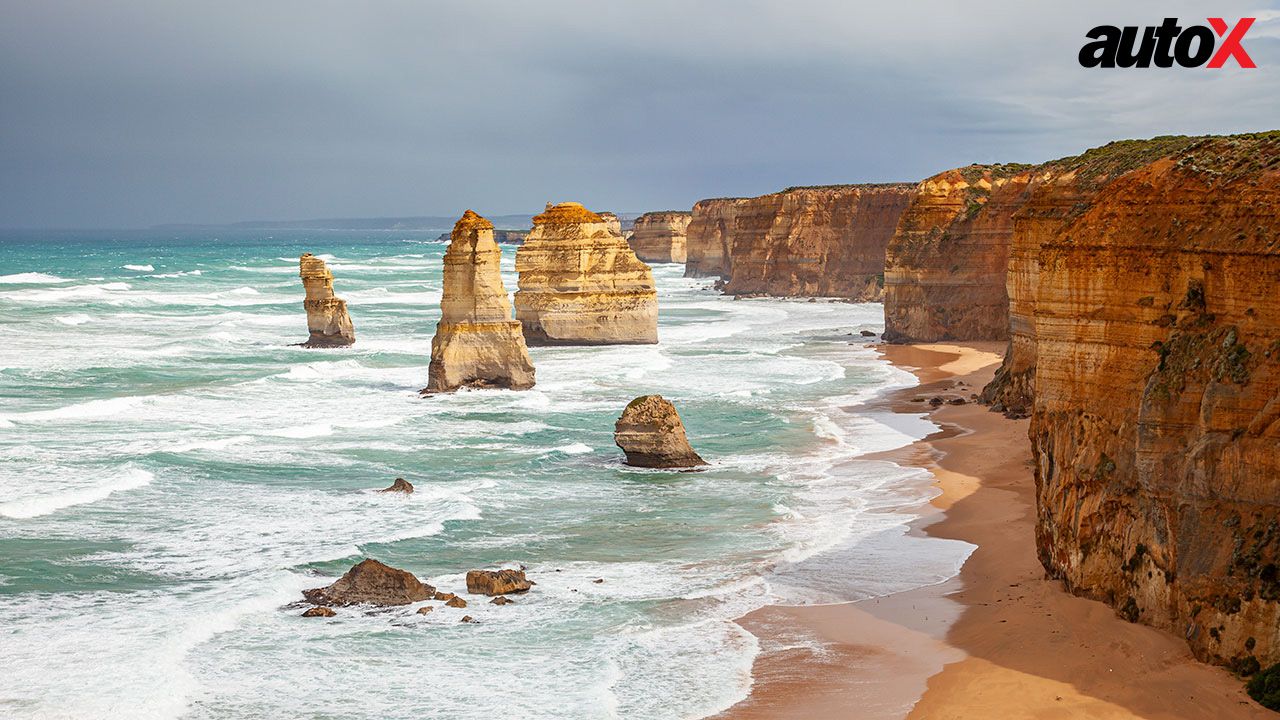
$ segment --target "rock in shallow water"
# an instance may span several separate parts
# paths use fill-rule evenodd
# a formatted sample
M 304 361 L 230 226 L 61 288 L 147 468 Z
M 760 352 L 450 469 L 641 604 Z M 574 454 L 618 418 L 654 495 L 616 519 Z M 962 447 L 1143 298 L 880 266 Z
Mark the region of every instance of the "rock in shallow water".
M 414 492 L 414 486 L 410 483 L 402 478 L 396 478 L 392 485 L 379 491 L 384 493 L 395 492 L 410 494 Z
M 700 466 L 708 464 L 689 446 L 682 422 L 674 406 L 660 395 L 640 396 L 629 403 L 615 425 L 615 443 L 625 452 L 627 464 L 639 467 L 660 468 L 683 468 Z
M 320 606 L 311 608 L 302 613 L 302 617 L 334 617 L 337 613 L 329 607 Z
M 478 570 L 472 570 L 467 573 L 466 579 L 468 592 L 473 594 L 498 595 L 526 592 L 530 589 L 533 583 L 526 578 L 524 571 L 518 570 L 503 569 L 498 571 Z
M 434 588 L 419 581 L 412 573 L 391 567 L 372 559 L 366 559 L 353 567 L 337 581 L 326 587 L 306 590 L 302 593 L 307 600 L 318 605 L 344 605 L 367 604 L 386 606 L 407 604 L 430 599 L 434 592 Z

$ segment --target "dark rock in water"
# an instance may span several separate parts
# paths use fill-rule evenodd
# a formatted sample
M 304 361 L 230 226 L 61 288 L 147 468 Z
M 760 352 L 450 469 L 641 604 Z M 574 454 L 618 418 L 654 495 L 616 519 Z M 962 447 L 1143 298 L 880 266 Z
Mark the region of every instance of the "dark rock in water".
M 505 605 L 514 604 L 514 601 L 504 596 L 498 596 L 491 599 L 491 604 L 498 605 Z
M 598 578 L 593 581 L 593 583 L 597 584 L 601 584 L 605 582 L 603 578 Z
M 928 402 L 931 407 L 939 407 L 944 404 L 944 400 L 939 395 L 934 397 L 930 398 Z
M 948 399 L 947 404 L 952 405 L 964 405 L 967 401 L 963 398 L 959 397 Z
M 423 606 L 417 610 L 417 614 L 422 615 L 429 614 L 434 611 L 434 606 Z
M 860 331 L 861 336 L 866 337 L 873 337 L 877 334 L 875 332 L 867 330 Z
M 446 606 L 456 608 L 464 608 L 467 606 L 467 602 L 463 599 L 455 595 L 455 596 L 446 601 Z
M 414 493 L 414 486 L 410 483 L 402 478 L 396 478 L 391 486 L 381 490 L 378 492 L 398 492 L 408 494 Z
M 502 569 L 497 571 L 479 570 L 472 570 L 467 573 L 466 579 L 468 592 L 474 594 L 484 594 L 490 596 L 525 592 L 529 590 L 532 584 L 526 577 L 523 570 Z
M 318 606 L 309 609 L 302 613 L 302 617 L 334 617 L 337 613 L 329 607 Z
M 462 623 L 479 623 L 475 619 L 468 615 L 464 615 L 459 622 Z
M 394 605 L 403 605 L 430 599 L 435 589 L 419 581 L 412 573 L 391 567 L 372 559 L 366 559 L 356 565 L 330 586 L 302 591 L 307 600 L 318 605 L 340 605 L 368 604 L 385 606 Z
M 688 442 L 683 424 L 674 406 L 660 395 L 649 395 L 636 398 L 629 403 L 615 424 L 614 442 L 625 452 L 627 464 L 638 467 L 659 468 L 684 468 L 702 466 L 707 464 L 692 448 Z
M 433 599 L 439 601 L 448 601 L 458 596 L 452 593 L 448 593 L 441 591 L 435 591 L 434 594 Z

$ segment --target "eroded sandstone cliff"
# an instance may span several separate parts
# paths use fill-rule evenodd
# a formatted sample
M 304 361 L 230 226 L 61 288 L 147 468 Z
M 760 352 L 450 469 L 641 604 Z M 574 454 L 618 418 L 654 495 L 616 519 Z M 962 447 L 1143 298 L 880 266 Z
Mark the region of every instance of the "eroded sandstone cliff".
M 784 191 L 745 200 L 737 204 L 728 249 L 726 293 L 736 295 L 764 295 L 788 297 L 839 297 L 862 301 L 879 301 L 884 288 L 885 250 L 915 187 L 909 184 L 881 184 L 790 188 Z
M 737 210 L 747 200 L 743 198 L 717 198 L 698 201 L 693 207 L 690 222 L 687 228 L 686 245 L 687 251 L 685 277 L 727 277 L 729 268 L 730 245 L 736 222 Z
M 1030 404 L 1037 490 L 1037 546 L 1043 565 L 1076 593 L 1107 601 L 1124 617 L 1183 633 L 1198 657 L 1246 672 L 1280 660 L 1280 319 L 1280 132 L 1223 138 L 1167 138 L 1111 145 L 1043 166 L 1016 221 L 1008 284 L 1013 300 L 1013 346 L 1001 375 L 986 392 L 989 399 Z
M 522 324 L 526 341 L 531 345 L 641 344 L 657 342 L 657 297 L 651 269 L 638 259 L 625 240 L 599 216 L 575 202 L 557 204 L 533 219 L 533 229 L 516 254 L 516 268 L 519 274 L 519 289 L 515 296 L 516 317 Z
M 627 240 L 639 259 L 647 263 L 685 263 L 687 258 L 687 229 L 691 220 L 691 213 L 682 211 L 660 211 L 642 214 L 635 222 L 633 232 Z
M 885 339 L 892 342 L 930 342 L 942 340 L 990 340 L 1008 337 L 1008 298 L 1006 288 L 1006 272 L 1015 214 L 1025 201 L 1034 173 L 1029 165 L 974 165 L 943 172 L 918 184 L 887 248 L 884 275 Z
M 440 321 L 433 339 L 428 384 L 424 392 L 444 392 L 466 386 L 526 389 L 534 385 L 535 375 L 519 322 L 512 319 L 511 306 L 500 273 L 501 250 L 494 240 L 492 223 L 468 209 L 454 227 L 449 245 L 443 259 L 444 266 Z
M 309 337 L 301 346 L 310 348 L 346 347 L 355 342 L 354 329 L 344 300 L 335 296 L 333 286 L 333 276 L 323 260 L 306 252 L 300 258 L 300 276 L 305 290 L 304 307 L 306 311 Z

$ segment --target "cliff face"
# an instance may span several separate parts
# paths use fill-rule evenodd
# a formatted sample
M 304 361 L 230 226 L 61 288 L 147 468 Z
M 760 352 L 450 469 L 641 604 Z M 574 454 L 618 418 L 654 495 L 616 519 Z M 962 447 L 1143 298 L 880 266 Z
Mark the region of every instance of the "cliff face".
M 1017 220 L 1009 286 L 1014 298 L 1014 347 L 989 395 L 1030 402 L 1037 491 L 1037 547 L 1043 565 L 1072 591 L 1110 603 L 1126 618 L 1183 633 L 1198 657 L 1248 672 L 1280 660 L 1280 321 L 1280 133 L 1224 138 L 1167 138 L 1108 146 L 1049 165 Z
M 726 293 L 737 295 L 760 294 L 773 296 L 840 297 L 864 301 L 880 300 L 883 290 L 885 249 L 915 188 L 907 184 L 892 184 L 795 188 L 738 202 L 729 247 Z
M 302 347 L 313 348 L 344 347 L 354 343 L 355 337 L 352 323 L 348 313 L 345 301 L 335 296 L 333 288 L 333 277 L 323 260 L 305 252 L 300 258 L 300 276 L 305 290 L 304 307 L 306 311 L 309 337 Z
M 577 345 L 657 343 L 657 307 L 656 290 L 650 268 L 638 259 L 625 240 L 600 217 L 577 203 L 560 203 L 534 218 L 533 230 L 517 252 L 516 267 L 519 274 L 519 289 L 515 297 L 516 317 L 523 325 L 525 340 L 531 345 Z
M 687 229 L 691 220 L 691 213 L 678 211 L 649 212 L 636 219 L 633 232 L 627 240 L 639 259 L 647 263 L 685 263 L 687 258 Z
M 730 246 L 738 209 L 747 200 L 740 198 L 703 199 L 694 205 L 687 231 L 687 252 L 685 277 L 696 277 L 727 276 L 729 271 Z
M 942 340 L 990 340 L 1007 338 L 1009 300 L 1006 289 L 1006 272 L 1014 222 L 1013 217 L 1027 198 L 1027 190 L 1034 177 L 1031 166 L 1013 165 L 972 166 L 943 172 L 919 184 L 888 245 L 884 273 L 885 339 L 894 342 L 930 342 Z
M 468 209 L 454 227 L 450 244 L 443 259 L 444 266 L 441 317 L 433 340 L 428 384 L 424 392 L 450 391 L 464 386 L 526 389 L 534 385 L 535 372 L 526 347 L 520 323 L 512 319 L 510 303 L 500 273 L 501 251 L 494 240 L 492 223 Z

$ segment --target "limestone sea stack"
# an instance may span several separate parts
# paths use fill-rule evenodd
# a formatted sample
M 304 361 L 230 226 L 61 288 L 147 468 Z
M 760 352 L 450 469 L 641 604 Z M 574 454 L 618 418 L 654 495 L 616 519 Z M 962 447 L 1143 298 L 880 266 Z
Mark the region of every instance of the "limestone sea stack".
M 520 288 L 515 296 L 516 317 L 522 325 L 526 342 L 530 345 L 576 345 L 649 344 L 657 342 L 657 296 L 651 269 L 638 259 L 625 240 L 599 216 L 576 202 L 558 203 L 533 219 L 533 229 L 515 256 Z
M 433 341 L 428 384 L 423 393 L 447 392 L 463 387 L 526 389 L 535 384 L 535 371 L 527 350 L 520 323 L 512 318 L 510 302 L 500 274 L 501 250 L 493 240 L 493 223 L 468 209 L 455 226 L 445 255 L 441 315 Z
M 717 198 L 698 201 L 692 209 L 691 219 L 686 232 L 686 277 L 727 277 L 729 272 L 730 247 L 736 226 L 738 210 L 748 202 L 746 198 Z
M 683 424 L 673 404 L 658 394 L 638 397 L 629 403 L 615 425 L 615 443 L 625 452 L 627 464 L 640 467 L 659 468 L 684 468 L 700 466 L 707 464 L 692 448 L 688 442 Z
M 687 258 L 687 229 L 691 219 L 691 213 L 686 211 L 662 211 L 645 213 L 636 219 L 632 235 L 627 240 L 639 259 L 647 263 L 685 263 Z
M 333 277 L 323 260 L 306 252 L 300 258 L 300 275 L 305 291 L 304 307 L 306 311 L 310 337 L 302 346 L 309 348 L 349 347 L 355 340 L 354 329 L 347 310 L 346 301 L 335 296 L 333 288 Z

